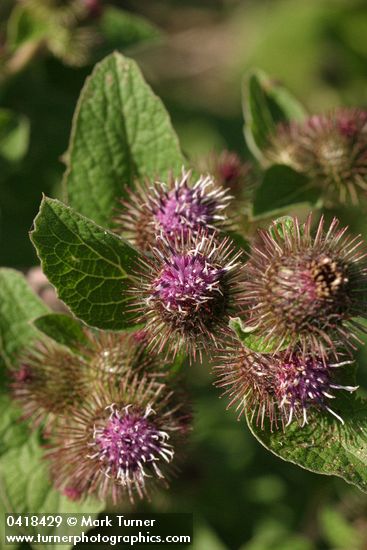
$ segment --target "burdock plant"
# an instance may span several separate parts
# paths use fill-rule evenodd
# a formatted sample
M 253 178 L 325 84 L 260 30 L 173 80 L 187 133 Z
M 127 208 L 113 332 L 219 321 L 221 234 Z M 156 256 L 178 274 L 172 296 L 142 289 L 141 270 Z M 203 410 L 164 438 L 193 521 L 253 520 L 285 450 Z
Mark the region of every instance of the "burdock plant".
M 348 201 L 357 204 L 361 198 L 365 198 L 367 191 L 367 111 L 356 109 L 343 108 L 329 113 L 311 116 L 301 123 L 292 122 L 288 124 L 281 124 L 272 138 L 271 145 L 265 154 L 271 161 L 287 164 L 309 176 L 312 182 L 322 189 L 324 196 L 327 200 L 344 202 Z
M 326 230 L 322 217 L 313 237 L 311 230 L 312 219 L 311 215 L 303 226 L 297 219 L 293 219 L 291 231 L 283 221 L 259 233 L 259 242 L 254 245 L 246 270 L 248 278 L 244 294 L 248 310 L 248 324 L 257 329 L 268 339 L 276 338 L 281 349 L 287 342 L 292 347 L 299 341 L 305 356 L 309 353 L 323 356 L 328 349 L 335 351 L 336 346 L 341 342 L 348 348 L 353 348 L 359 340 L 358 334 L 365 329 L 355 318 L 366 317 L 367 279 L 366 251 L 363 242 L 359 236 L 354 237 L 347 232 L 347 228 L 340 229 L 338 220 L 334 219 Z
M 219 239 L 216 234 L 208 234 L 205 230 L 194 233 L 182 233 L 180 238 L 173 243 L 163 234 L 157 237 L 156 245 L 152 249 L 152 256 L 142 259 L 138 286 L 133 291 L 135 306 L 140 322 L 145 322 L 151 347 L 161 353 L 166 348 L 175 355 L 180 349 L 184 349 L 191 357 L 201 356 L 203 350 L 209 350 L 217 345 L 218 341 L 228 333 L 228 322 L 231 315 L 235 315 L 241 311 L 244 276 L 243 253 L 236 250 L 229 238 Z
M 82 357 L 78 357 L 66 348 L 46 340 L 35 343 L 21 358 L 21 362 L 17 370 L 12 375 L 12 389 L 14 397 L 22 408 L 24 418 L 31 420 L 34 427 L 43 424 L 50 426 L 59 414 L 69 414 L 71 406 L 85 397 L 89 382 L 92 383 L 94 377 L 93 370 L 88 369 L 86 363 Z
M 254 186 L 254 180 L 253 167 L 250 162 L 245 162 L 233 151 L 224 150 L 219 153 L 213 153 L 202 160 L 199 165 L 203 170 L 208 170 L 213 177 L 216 183 L 229 190 L 232 195 L 237 199 L 249 198 Z
M 54 314 L 31 292 L 21 274 L 0 269 L 0 354 L 4 365 L 13 371 L 11 395 L 5 397 L 7 435 L 19 413 L 12 403 L 14 396 L 27 418 L 38 426 L 29 443 L 20 436 L 21 456 L 32 457 L 39 480 L 73 500 L 113 500 L 116 504 L 148 497 L 177 471 L 190 429 L 190 413 L 185 392 L 177 389 L 184 377 L 194 378 L 203 367 L 187 365 L 187 360 L 216 361 L 216 382 L 258 439 L 275 454 L 314 471 L 338 475 L 366 490 L 367 420 L 365 401 L 356 396 L 355 369 L 349 365 L 362 338 L 367 314 L 367 260 L 364 242 L 334 220 L 328 225 L 322 218 L 313 230 L 311 217 L 279 218 L 249 241 L 232 222 L 234 210 L 254 231 L 274 217 L 274 210 L 299 210 L 295 200 L 316 210 L 320 207 L 318 187 L 328 199 L 335 196 L 363 199 L 365 184 L 365 113 L 349 109 L 310 119 L 290 95 L 252 74 L 245 96 L 247 146 L 259 162 L 253 167 L 258 180 L 244 204 L 242 192 L 251 176 L 238 156 L 223 152 L 203 175 L 190 174 L 190 162 L 182 153 L 165 108 L 147 86 L 134 62 L 116 53 L 97 65 L 82 94 L 74 120 L 64 184 L 68 204 L 44 197 L 31 234 L 45 274 L 68 309 L 66 315 Z M 8 479 L 15 479 L 9 457 L 15 449 L 2 440 L 1 475 L 5 504 L 24 489 L 8 491 Z M 269 153 L 280 124 L 282 128 L 278 149 Z M 238 204 L 231 203 L 232 190 Z
M 182 175 L 178 178 L 171 177 L 168 183 L 162 182 L 154 182 L 136 183 L 136 190 L 131 190 L 127 199 L 122 200 L 120 210 L 115 218 L 116 230 L 128 239 L 141 250 L 149 250 L 149 246 L 155 243 L 157 234 L 162 232 L 166 239 L 174 241 L 182 236 L 186 238 L 189 232 L 194 234 L 199 230 L 205 228 L 208 232 L 220 228 L 228 227 L 229 223 L 226 212 L 231 199 L 228 189 L 219 186 L 211 176 L 201 176 L 193 181 L 190 171 L 183 170 Z
M 343 424 L 343 418 L 330 406 L 331 400 L 336 399 L 335 391 L 342 390 L 353 392 L 357 390 L 356 386 L 341 384 L 338 380 L 338 368 L 344 367 L 352 363 L 347 360 L 340 360 L 337 364 L 328 358 L 305 355 L 301 349 L 287 350 L 273 354 L 261 354 L 242 347 L 223 358 L 220 365 L 215 369 L 217 376 L 216 385 L 224 389 L 224 394 L 229 400 L 228 408 L 235 405 L 240 417 L 244 412 L 263 429 L 267 420 L 272 430 L 280 428 L 284 429 L 294 421 L 298 422 L 300 426 L 304 426 L 309 421 L 309 414 L 318 411 L 330 413 Z
M 183 392 L 177 394 L 164 384 L 142 375 L 133 375 L 130 371 L 121 380 L 118 386 L 113 380 L 97 385 L 82 407 L 76 407 L 68 417 L 59 421 L 53 431 L 47 455 L 55 485 L 63 492 L 76 494 L 83 498 L 92 495 L 104 500 L 110 497 L 116 503 L 126 496 L 132 501 L 137 497 L 142 498 L 148 495 L 153 485 L 167 485 L 168 481 L 177 468 L 182 447 L 189 429 L 190 416 Z
M 57 418 L 71 414 L 71 407 L 77 407 L 86 401 L 98 381 L 114 379 L 117 386 L 123 378 L 131 373 L 144 372 L 148 376 L 164 376 L 164 361 L 148 350 L 146 340 L 140 333 L 133 334 L 105 332 L 94 332 L 84 329 L 84 338 L 73 351 L 48 339 L 44 339 L 35 343 L 22 355 L 19 367 L 12 375 L 12 389 L 14 397 L 21 406 L 25 418 L 30 419 L 34 427 L 42 424 L 48 427 L 52 426 Z

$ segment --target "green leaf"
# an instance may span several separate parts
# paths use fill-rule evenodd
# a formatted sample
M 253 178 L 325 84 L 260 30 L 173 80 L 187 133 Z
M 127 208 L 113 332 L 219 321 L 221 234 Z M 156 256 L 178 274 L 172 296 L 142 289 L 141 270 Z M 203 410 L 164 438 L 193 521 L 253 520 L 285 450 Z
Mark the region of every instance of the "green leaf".
M 48 314 L 37 318 L 33 323 L 37 329 L 58 343 L 67 347 L 74 351 L 80 351 L 80 345 L 88 345 L 88 340 L 80 323 L 76 319 L 64 314 Z
M 19 115 L 7 109 L 0 109 L 0 156 L 10 162 L 15 162 L 20 160 L 26 153 L 28 149 L 30 133 L 30 126 L 28 118 L 22 115 Z
M 56 514 L 61 513 L 76 513 L 97 514 L 105 507 L 100 502 L 92 501 L 85 501 L 81 503 L 71 501 L 52 488 L 46 463 L 43 457 L 43 453 L 39 431 L 30 434 L 26 423 L 19 423 L 17 427 L 22 433 L 22 437 L 17 437 L 16 444 L 14 439 L 10 441 L 7 450 L 0 455 L 0 510 L 5 513 L 15 512 L 20 514 L 35 513 L 33 514 L 48 513 Z M 2 396 L 3 401 L 7 400 L 7 407 L 11 412 L 16 419 L 16 411 L 13 404 L 8 397 Z M 4 432 L 4 417 L 0 415 L 0 433 Z M 35 535 L 36 531 L 30 528 L 26 533 Z M 55 533 L 54 528 L 50 528 L 47 534 Z M 78 534 L 73 527 L 72 534 Z M 0 518 L 0 522 L 4 523 L 4 518 Z M 44 548 L 52 547 L 45 544 Z M 67 530 L 62 534 L 68 534 Z
M 270 210 L 279 210 L 294 204 L 305 203 L 316 204 L 320 196 L 320 189 L 312 185 L 308 178 L 289 167 L 284 165 L 275 165 L 266 170 L 262 181 L 255 194 L 253 206 L 253 215 L 256 216 L 262 215 Z
M 75 315 L 89 325 L 102 329 L 121 330 L 131 328 L 135 325 L 134 316 L 128 309 L 130 300 L 126 292 L 129 287 L 134 267 L 139 257 L 139 253 L 123 239 L 102 228 L 57 200 L 43 198 L 40 211 L 35 220 L 31 239 L 37 250 L 44 272 L 50 281 L 57 289 L 59 298 L 64 301 Z
M 327 411 L 309 413 L 309 423 L 301 427 L 294 421 L 284 431 L 280 430 L 272 432 L 268 426 L 263 430 L 247 417 L 247 422 L 251 431 L 261 444 L 278 457 L 316 473 L 338 476 L 367 493 L 367 401 L 357 398 L 354 394 L 343 394 L 334 399 L 330 407 L 344 419 L 344 425 Z
M 20 416 L 20 412 L 7 394 L 0 394 L 0 457 L 8 451 L 9 449 L 18 447 L 26 442 L 29 436 L 29 432 L 24 423 L 19 421 Z
M 277 124 L 281 122 L 293 120 L 302 120 L 306 114 L 305 110 L 295 97 L 281 85 L 270 80 L 268 76 L 262 71 L 256 70 L 250 73 L 244 80 L 244 99 L 245 135 L 248 146 L 256 158 L 262 161 L 262 151 L 268 147 L 271 136 L 274 132 Z
M 230 328 L 234 331 L 238 339 L 243 345 L 247 349 L 255 352 L 264 354 L 268 353 L 272 353 L 275 351 L 280 351 L 288 347 L 288 343 L 283 344 L 283 346 L 279 347 L 279 342 L 275 337 L 264 342 L 264 337 L 259 335 L 256 331 L 256 328 L 250 327 L 246 327 L 241 319 L 237 317 L 238 318 L 231 318 L 229 324 Z
M 177 174 L 185 162 L 179 147 L 178 139 L 172 127 L 170 119 L 159 98 L 155 96 L 144 80 L 140 71 L 135 62 L 124 57 L 120 54 L 114 53 L 97 64 L 92 74 L 87 80 L 78 103 L 73 124 L 70 146 L 66 157 L 68 166 L 64 179 L 69 204 L 78 211 L 104 226 L 111 226 L 118 198 L 124 193 L 124 186 L 132 186 L 136 178 L 154 177 L 166 178 L 171 170 Z
M 357 525 L 353 525 L 337 508 L 332 508 L 331 506 L 327 506 L 321 509 L 320 514 L 320 524 L 324 536 L 331 548 L 348 548 L 363 549 L 363 534 L 358 529 Z
M 7 24 L 7 44 L 9 49 L 13 51 L 30 41 L 37 42 L 46 37 L 50 30 L 49 26 L 38 17 L 36 17 L 34 12 L 27 6 L 18 4 L 12 11 Z
M 142 16 L 137 16 L 129 12 L 113 6 L 106 6 L 103 11 L 98 23 L 100 31 L 104 40 L 103 49 L 106 54 L 116 49 L 124 49 L 141 44 L 144 42 L 158 39 L 161 35 L 159 29 L 146 20 Z
M 49 312 L 47 307 L 34 293 L 27 284 L 26 280 L 22 274 L 12 269 L 2 268 L 0 271 L 0 367 L 1 364 L 11 368 L 15 363 L 20 352 L 29 345 L 32 339 L 37 338 L 38 332 L 30 323 L 34 318 Z

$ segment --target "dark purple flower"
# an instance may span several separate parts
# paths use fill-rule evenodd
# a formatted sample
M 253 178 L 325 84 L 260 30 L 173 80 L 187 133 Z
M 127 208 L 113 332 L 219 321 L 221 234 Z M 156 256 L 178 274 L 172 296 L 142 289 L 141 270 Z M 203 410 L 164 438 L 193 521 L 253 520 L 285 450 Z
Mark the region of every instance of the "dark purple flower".
M 273 354 L 260 354 L 241 347 L 226 353 L 221 359 L 221 364 L 215 368 L 217 376 L 216 386 L 224 388 L 224 396 L 230 399 L 228 407 L 235 405 L 239 413 L 239 417 L 245 413 L 249 419 L 263 429 L 267 423 L 272 431 L 278 429 L 284 429 L 293 421 L 297 421 L 302 427 L 309 421 L 309 412 L 326 411 L 343 423 L 341 416 L 329 406 L 330 400 L 335 398 L 335 391 L 340 390 L 354 392 L 358 387 L 340 384 L 337 380 L 337 368 L 351 364 L 351 361 L 342 361 L 338 363 L 333 363 L 327 358 L 304 355 L 304 351 L 297 347 L 294 351 L 287 350 Z
M 59 420 L 52 431 L 47 457 L 50 462 L 52 477 L 57 488 L 63 492 L 69 487 L 79 492 L 82 498 L 89 496 L 95 496 L 102 500 L 111 497 L 115 503 L 127 496 L 132 501 L 137 497 L 149 496 L 150 487 L 159 484 L 167 485 L 167 479 L 174 473 L 183 444 L 190 426 L 190 416 L 185 396 L 181 393 L 175 393 L 167 386 L 143 375 L 133 375 L 130 371 L 121 380 L 120 384 L 116 385 L 114 380 L 96 384 L 94 390 L 82 406 L 75 409 L 67 418 Z
M 218 337 L 227 331 L 229 317 L 241 310 L 241 293 L 244 276 L 243 272 L 242 253 L 234 251 L 231 241 L 227 238 L 218 242 L 215 235 L 208 236 L 204 231 L 194 235 L 184 235 L 173 245 L 163 236 L 157 240 L 157 246 L 152 249 L 153 257 L 145 259 L 142 265 L 141 284 L 135 289 L 136 305 L 140 320 L 145 322 L 151 346 L 160 352 L 169 343 L 168 349 L 175 353 L 182 347 L 193 357 L 202 350 L 215 345 Z
M 201 177 L 194 183 L 190 183 L 191 173 L 184 171 L 180 179 L 172 180 L 167 184 L 158 182 L 153 184 L 148 183 L 138 184 L 135 191 L 129 191 L 129 196 L 127 200 L 122 201 L 122 208 L 115 220 L 117 231 L 128 238 L 131 242 L 141 250 L 147 251 L 151 245 L 155 243 L 156 235 L 162 232 L 167 239 L 175 239 L 187 236 L 188 232 L 194 233 L 203 228 L 209 231 L 229 225 L 225 211 L 231 199 L 226 190 L 216 185 L 210 176 Z
M 144 485 L 144 479 L 147 475 L 146 469 L 152 469 L 159 479 L 163 477 L 160 467 L 162 460 L 168 463 L 172 461 L 174 454 L 172 447 L 169 443 L 169 435 L 160 429 L 154 422 L 154 412 L 149 403 L 144 412 L 139 408 L 135 410 L 130 403 L 120 411 L 115 404 L 110 406 L 111 413 L 107 422 L 95 427 L 93 436 L 90 442 L 90 458 L 99 460 L 100 466 L 106 476 L 113 476 L 121 485 L 125 486 L 132 482 L 138 488 Z
M 245 300 L 248 305 L 248 325 L 258 329 L 266 339 L 278 338 L 280 350 L 286 344 L 293 346 L 300 340 L 303 350 L 323 356 L 327 349 L 335 350 L 335 346 L 341 342 L 349 348 L 354 347 L 353 341 L 359 341 L 358 331 L 364 331 L 363 326 L 354 317 L 367 317 L 367 271 L 365 247 L 359 236 L 353 237 L 347 234 L 347 228 L 338 229 L 339 222 L 334 218 L 329 228 L 325 231 L 323 218 L 319 224 L 314 238 L 311 234 L 311 215 L 305 225 L 300 225 L 297 219 L 293 219 L 293 225 L 291 229 L 283 222 L 259 233 L 260 243 L 253 247 L 252 254 L 247 266 L 247 282 L 244 294 Z
M 293 418 L 297 418 L 303 427 L 308 421 L 307 410 L 314 408 L 327 411 L 337 418 L 340 422 L 344 423 L 342 418 L 328 405 L 328 401 L 335 398 L 334 391 L 338 390 L 355 391 L 359 387 L 342 385 L 335 382 L 335 368 L 351 362 L 344 362 L 333 364 L 319 357 L 305 356 L 301 353 L 292 353 L 286 352 L 274 357 L 272 366 L 274 381 L 274 394 L 280 411 L 286 422 L 286 426 L 290 424 Z

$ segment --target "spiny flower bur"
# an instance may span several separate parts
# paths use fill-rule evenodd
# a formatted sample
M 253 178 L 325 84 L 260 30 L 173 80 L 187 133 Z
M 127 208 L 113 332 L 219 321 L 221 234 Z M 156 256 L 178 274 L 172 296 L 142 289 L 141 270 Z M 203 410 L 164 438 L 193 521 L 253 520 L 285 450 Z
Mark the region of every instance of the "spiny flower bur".
M 192 182 L 191 172 L 183 170 L 181 177 L 176 179 L 171 178 L 168 182 L 138 183 L 134 191 L 130 191 L 127 199 L 121 201 L 121 208 L 115 219 L 116 231 L 123 235 L 139 249 L 145 251 L 149 250 L 149 246 L 155 243 L 156 235 L 162 232 L 166 238 L 174 241 L 182 236 L 187 236 L 189 232 L 194 233 L 201 228 L 205 228 L 209 231 L 225 228 L 230 226 L 226 213 L 231 197 L 226 189 L 217 185 L 210 176 L 201 176 L 196 182 Z
M 152 258 L 147 257 L 142 264 L 139 287 L 135 289 L 135 308 L 141 321 L 145 321 L 151 347 L 161 353 L 164 349 L 175 354 L 181 349 L 185 350 L 191 358 L 201 357 L 202 350 L 216 346 L 218 340 L 228 331 L 228 323 L 230 315 L 236 315 L 241 308 L 241 296 L 244 277 L 244 266 L 242 262 L 242 252 L 236 251 L 228 238 L 218 241 L 216 235 L 202 231 L 197 234 L 182 234 L 181 238 L 174 245 L 163 235 L 157 239 L 157 244 L 152 250 Z
M 337 382 L 335 368 L 353 363 L 349 361 L 334 363 L 321 357 L 307 356 L 299 352 L 285 352 L 274 357 L 271 368 L 274 372 L 274 395 L 281 414 L 283 423 L 288 426 L 294 418 L 303 426 L 308 423 L 308 409 L 326 410 L 342 423 L 344 423 L 342 417 L 328 405 L 335 397 L 335 390 L 344 390 L 352 393 L 357 390 L 358 386 L 342 385 Z
M 339 422 L 344 423 L 343 418 L 330 405 L 339 389 L 352 393 L 359 387 L 339 384 L 337 378 L 337 368 L 352 364 L 351 360 L 334 363 L 328 359 L 312 356 L 305 356 L 303 352 L 297 348 L 293 351 L 288 350 L 274 354 L 259 354 L 243 348 L 223 364 L 215 369 L 218 375 L 216 385 L 225 389 L 224 395 L 230 398 L 228 407 L 236 405 L 240 417 L 245 412 L 252 422 L 264 429 L 267 421 L 271 430 L 278 429 L 285 429 L 293 422 L 297 422 L 302 428 L 311 420 L 310 413 L 326 411 L 335 417 Z
M 148 350 L 146 339 L 139 334 L 96 332 L 85 330 L 85 341 L 72 351 L 49 340 L 38 342 L 24 354 L 20 366 L 13 374 L 12 387 L 13 395 L 22 407 L 25 418 L 32 419 L 35 427 L 45 420 L 47 425 L 51 424 L 57 416 L 70 414 L 70 407 L 79 404 L 88 396 L 97 380 L 114 379 L 116 384 L 129 372 L 145 372 L 147 376 L 164 376 L 164 360 Z
M 364 331 L 362 324 L 357 321 L 356 317 L 367 318 L 367 272 L 365 247 L 359 236 L 354 237 L 347 234 L 347 228 L 338 229 L 339 222 L 335 218 L 326 230 L 322 218 L 316 230 L 315 238 L 311 234 L 312 219 L 310 215 L 303 226 L 294 218 L 292 230 L 282 222 L 281 226 L 275 224 L 268 230 L 259 232 L 259 243 L 254 245 L 251 257 L 247 265 L 247 281 L 244 293 L 248 309 L 248 325 L 257 328 L 266 341 L 276 337 L 279 343 L 276 351 L 288 343 L 291 348 L 299 341 L 304 352 L 323 356 L 328 350 L 335 351 L 336 345 L 341 343 L 350 350 L 355 349 L 356 342 L 360 342 L 358 334 Z
M 72 489 L 74 495 L 79 494 L 81 499 L 91 496 L 104 500 L 111 497 L 115 503 L 127 497 L 133 502 L 136 497 L 143 498 L 149 496 L 150 489 L 156 485 L 167 486 L 168 481 L 177 467 L 181 447 L 187 435 L 190 424 L 190 414 L 183 394 L 177 395 L 166 385 L 143 376 L 133 375 L 127 374 L 118 388 L 115 384 L 97 384 L 95 390 L 83 407 L 76 409 L 68 418 L 58 423 L 54 429 L 47 454 L 50 464 L 52 477 L 57 488 L 65 494 Z
M 303 122 L 280 126 L 267 153 L 268 158 L 281 163 L 288 164 L 309 176 L 323 189 L 325 197 L 342 202 L 349 201 L 357 205 L 361 196 L 366 197 L 367 189 L 367 112 L 358 109 L 348 108 L 343 108 L 329 113 L 311 116 Z
M 245 162 L 233 151 L 224 150 L 219 153 L 213 153 L 202 163 L 209 171 L 213 176 L 214 180 L 220 185 L 230 191 L 236 198 L 245 199 L 250 197 L 254 187 L 255 180 L 253 171 L 253 167 L 249 162 Z
M 115 375 L 117 384 L 121 377 L 130 371 L 134 373 L 141 372 L 156 377 L 163 374 L 165 365 L 164 359 L 151 351 L 147 349 L 149 340 L 146 331 L 141 330 L 133 333 L 121 333 L 101 331 L 95 334 L 89 333 L 89 344 L 84 350 L 85 355 L 90 366 L 91 371 L 95 372 L 95 377 L 103 378 Z
M 31 419 L 34 427 L 43 423 L 49 427 L 58 415 L 67 414 L 71 406 L 83 399 L 86 390 L 87 368 L 85 362 L 66 348 L 47 340 L 38 342 L 22 357 L 19 368 L 13 373 L 11 386 L 14 397 L 20 405 L 25 419 Z
M 252 419 L 256 418 L 256 423 L 263 427 L 265 418 L 269 419 L 271 427 L 277 424 L 276 408 L 273 397 L 271 372 L 263 356 L 241 346 L 236 349 L 227 349 L 218 356 L 219 365 L 213 368 L 216 376 L 215 386 L 224 389 L 222 397 L 226 397 L 229 401 L 227 408 L 235 407 L 235 409 L 238 414 L 238 421 L 246 412 Z

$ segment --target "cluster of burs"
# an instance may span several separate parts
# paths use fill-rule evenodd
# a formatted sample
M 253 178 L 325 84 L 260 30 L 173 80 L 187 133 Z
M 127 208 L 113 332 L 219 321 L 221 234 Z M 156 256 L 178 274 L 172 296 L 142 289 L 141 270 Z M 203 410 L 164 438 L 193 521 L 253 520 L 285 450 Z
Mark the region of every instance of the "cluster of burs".
M 252 168 L 233 153 L 225 152 L 211 159 L 201 176 L 184 169 L 180 175 L 164 181 L 141 181 L 121 200 L 114 229 L 142 252 L 131 287 L 124 292 L 141 328 L 134 333 L 113 333 L 84 328 L 84 339 L 73 351 L 48 341 L 39 342 L 24 355 L 13 382 L 13 394 L 34 426 L 42 425 L 47 444 L 45 452 L 54 486 L 75 501 L 90 496 L 117 499 L 148 496 L 154 486 L 168 483 L 179 467 L 191 428 L 191 408 L 181 378 L 194 375 L 201 362 L 212 364 L 216 384 L 236 407 L 261 429 L 286 430 L 295 424 L 300 428 L 324 416 L 343 424 L 338 398 L 356 390 L 352 363 L 366 319 L 367 275 L 366 252 L 361 238 L 352 235 L 334 219 L 328 225 L 317 213 L 302 220 L 288 217 L 267 223 L 263 229 L 247 232 L 251 248 L 246 251 L 230 239 L 238 221 L 238 212 L 250 204 L 257 177 Z M 344 109 L 327 115 L 313 116 L 302 123 L 279 126 L 265 155 L 271 163 L 275 160 L 307 173 L 315 185 L 321 186 L 326 205 L 341 201 L 363 202 L 367 186 L 367 113 Z M 240 318 L 242 339 L 232 329 L 235 318 Z M 255 340 L 258 348 L 246 344 Z

